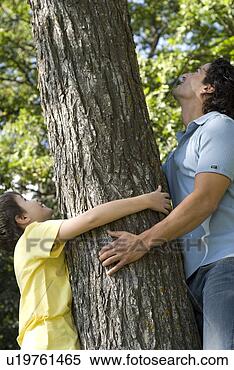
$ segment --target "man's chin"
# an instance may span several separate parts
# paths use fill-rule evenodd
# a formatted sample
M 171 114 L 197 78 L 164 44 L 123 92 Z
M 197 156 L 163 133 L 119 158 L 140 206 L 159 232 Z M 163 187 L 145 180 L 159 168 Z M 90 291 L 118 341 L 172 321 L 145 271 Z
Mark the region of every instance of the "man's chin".
M 179 99 L 181 96 L 181 88 L 180 90 L 181 85 L 176 86 L 172 91 L 172 94 L 175 99 L 178 100 L 179 100 Z
M 178 86 L 172 90 L 172 94 L 175 99 L 177 99 L 178 91 Z

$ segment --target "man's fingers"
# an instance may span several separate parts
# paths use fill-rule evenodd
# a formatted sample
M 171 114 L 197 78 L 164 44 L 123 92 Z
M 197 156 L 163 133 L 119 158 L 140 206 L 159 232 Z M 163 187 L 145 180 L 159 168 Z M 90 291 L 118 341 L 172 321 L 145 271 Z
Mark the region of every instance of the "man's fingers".
M 109 244 L 103 247 L 102 248 L 99 252 L 99 256 L 100 256 L 104 253 L 114 248 L 113 247 L 111 244 Z
M 116 253 L 114 250 L 115 249 L 110 249 L 108 250 L 102 254 L 100 255 L 99 256 L 99 260 L 102 262 L 107 259 L 117 254 Z
M 162 186 L 160 184 L 157 189 L 157 191 L 161 192 L 162 188 Z
M 112 275 L 122 268 L 125 264 L 123 261 L 120 261 L 119 263 L 114 266 L 114 267 L 107 271 L 107 275 L 110 276 Z
M 102 264 L 103 267 L 106 267 L 118 261 L 119 261 L 120 257 L 118 255 L 114 255 L 114 256 L 108 258 L 104 260 L 104 262 Z
M 117 237 L 117 238 L 121 236 L 124 232 L 125 231 L 111 231 L 109 230 L 107 231 L 108 235 L 109 235 L 113 237 Z

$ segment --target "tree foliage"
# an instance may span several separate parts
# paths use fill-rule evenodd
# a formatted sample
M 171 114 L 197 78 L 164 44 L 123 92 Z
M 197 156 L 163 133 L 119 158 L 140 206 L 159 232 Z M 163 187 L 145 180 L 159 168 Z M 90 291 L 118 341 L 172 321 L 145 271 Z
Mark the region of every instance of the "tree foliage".
M 152 123 L 162 159 L 175 145 L 175 131 L 182 128 L 179 110 L 171 95 L 171 91 L 179 76 L 186 71 L 191 71 L 199 65 L 206 63 L 219 56 L 223 56 L 229 59 L 234 60 L 234 41 L 233 0 L 194 0 L 129 0 L 129 7 L 138 55 L 142 80 Z M 38 195 L 44 197 L 43 201 L 55 202 L 54 193 L 52 162 L 48 149 L 48 143 L 45 125 L 42 116 L 37 85 L 37 77 L 35 53 L 31 32 L 29 7 L 26 1 L 18 0 L 2 0 L 0 6 L 0 166 L 0 193 L 10 188 L 16 189 L 21 192 L 27 192 L 32 190 Z M 8 263 L 9 257 L 0 257 L 1 273 L 1 293 L 0 310 L 1 314 L 0 333 L 0 348 L 16 348 L 15 338 L 17 319 L 17 292 L 12 274 L 12 263 Z
M 171 94 L 172 88 L 177 82 L 178 77 L 185 72 L 194 70 L 198 66 L 221 56 L 234 60 L 234 24 L 232 0 L 221 0 L 217 2 L 210 0 L 198 0 L 194 1 L 184 0 L 151 0 L 139 1 L 135 0 L 129 2 L 133 30 L 135 37 L 146 98 L 162 159 L 175 145 L 175 131 L 182 128 L 182 123 L 180 117 L 180 112 Z
M 0 146 L 1 153 L 0 166 L 0 186 L 2 191 L 12 188 L 16 188 L 20 191 L 24 191 L 32 188 L 36 190 L 51 188 L 52 181 L 51 160 L 48 151 L 48 144 L 47 140 L 46 129 L 41 112 L 39 97 L 37 86 L 37 77 L 35 53 L 34 47 L 32 41 L 29 8 L 26 2 L 18 0 L 12 1 L 2 0 L 0 8 L 0 22 L 1 26 L 0 41 Z M 51 191 L 44 191 L 48 193 Z

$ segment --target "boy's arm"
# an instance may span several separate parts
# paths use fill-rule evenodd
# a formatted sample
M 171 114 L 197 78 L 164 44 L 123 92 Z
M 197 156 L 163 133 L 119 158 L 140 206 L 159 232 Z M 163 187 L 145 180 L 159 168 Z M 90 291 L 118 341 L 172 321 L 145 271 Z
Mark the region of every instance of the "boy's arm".
M 148 208 L 168 214 L 170 209 L 169 193 L 161 193 L 161 189 L 158 189 L 154 192 L 130 198 L 117 200 L 100 205 L 76 217 L 64 221 L 61 226 L 56 239 L 63 240 L 70 240 L 77 236 L 90 230 L 114 221 L 121 218 Z

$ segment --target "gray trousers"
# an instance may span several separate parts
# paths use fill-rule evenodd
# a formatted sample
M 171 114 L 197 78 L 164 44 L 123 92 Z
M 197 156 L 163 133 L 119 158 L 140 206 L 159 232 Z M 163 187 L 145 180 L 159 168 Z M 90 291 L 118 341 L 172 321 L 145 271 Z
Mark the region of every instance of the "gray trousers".
M 228 257 L 201 267 L 188 278 L 187 283 L 189 293 L 193 306 L 198 327 L 201 337 L 203 345 L 203 349 L 222 350 L 230 350 L 234 349 L 234 257 Z

